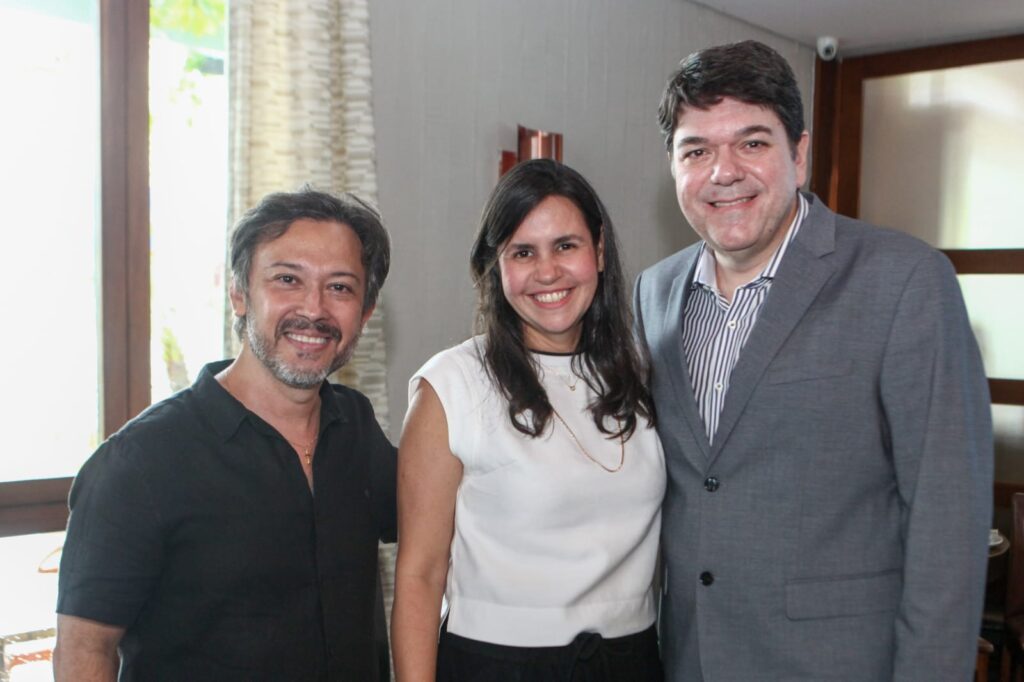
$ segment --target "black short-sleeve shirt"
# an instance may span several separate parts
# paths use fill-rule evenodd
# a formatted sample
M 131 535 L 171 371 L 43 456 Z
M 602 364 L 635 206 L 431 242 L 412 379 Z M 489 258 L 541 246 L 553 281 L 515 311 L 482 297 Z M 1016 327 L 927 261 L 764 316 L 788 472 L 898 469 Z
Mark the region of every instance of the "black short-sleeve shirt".
M 121 680 L 377 680 L 374 619 L 378 540 L 393 542 L 396 534 L 395 493 L 395 451 L 377 424 L 367 398 L 350 388 L 325 383 L 321 389 L 321 427 L 313 463 L 314 495 L 291 446 L 274 428 L 240 404 L 214 377 L 228 362 L 206 365 L 193 386 L 149 408 L 103 444 L 82 467 L 71 489 L 69 525 L 59 572 L 58 612 L 127 628 L 121 643 Z

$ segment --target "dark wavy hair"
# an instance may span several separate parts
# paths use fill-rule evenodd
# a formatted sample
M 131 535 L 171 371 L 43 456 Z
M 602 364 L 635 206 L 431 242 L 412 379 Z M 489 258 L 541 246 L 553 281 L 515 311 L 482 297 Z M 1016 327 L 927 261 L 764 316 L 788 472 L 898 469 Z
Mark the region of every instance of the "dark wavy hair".
M 659 125 L 667 148 L 671 152 L 672 140 L 679 115 L 686 106 L 706 110 L 728 96 L 745 103 L 765 107 L 774 112 L 782 123 L 794 153 L 805 127 L 801 96 L 792 68 L 780 54 L 763 43 L 749 40 L 708 48 L 691 54 L 683 60 L 666 84 L 658 110 Z
M 597 396 L 589 406 L 596 428 L 610 437 L 629 438 L 636 429 L 638 414 L 654 422 L 653 402 L 647 387 L 647 369 L 633 341 L 631 307 L 626 294 L 616 235 L 607 211 L 588 182 L 576 170 L 549 159 L 537 159 L 518 164 L 500 180 L 484 208 L 480 228 L 471 253 L 471 271 L 478 293 L 477 331 L 485 337 L 481 360 L 492 382 L 508 402 L 508 415 L 515 429 L 534 438 L 544 432 L 553 410 L 539 377 L 537 367 L 524 342 L 523 322 L 504 296 L 498 262 L 501 251 L 528 214 L 549 196 L 561 196 L 571 201 L 581 212 L 595 246 L 603 236 L 604 268 L 599 277 L 594 299 L 583 318 L 582 333 L 572 362 L 573 370 L 582 376 Z M 607 418 L 615 419 L 619 427 L 611 430 L 604 425 Z

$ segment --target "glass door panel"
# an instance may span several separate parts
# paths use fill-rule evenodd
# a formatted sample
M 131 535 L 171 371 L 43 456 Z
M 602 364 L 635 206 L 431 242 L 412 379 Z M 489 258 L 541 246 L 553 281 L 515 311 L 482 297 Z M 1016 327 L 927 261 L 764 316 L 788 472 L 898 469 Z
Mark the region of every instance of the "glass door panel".
M 0 481 L 71 476 L 99 442 L 100 406 L 98 274 L 100 134 L 98 2 L 87 0 L 0 1 L 0 92 L 5 104 L 0 109 L 0 190 L 3 208 L 5 244 L 4 274 L 8 289 L 0 299 L 0 315 L 7 333 L 0 335 L 0 382 L 8 396 L 0 419 L 6 449 L 0 460 Z
M 187 13 L 176 0 L 155 0 L 151 3 L 150 50 L 151 313 L 151 397 L 154 402 L 190 385 L 204 364 L 224 357 L 225 273 L 228 157 L 227 144 L 226 9 L 224 0 L 207 0 L 191 4 Z

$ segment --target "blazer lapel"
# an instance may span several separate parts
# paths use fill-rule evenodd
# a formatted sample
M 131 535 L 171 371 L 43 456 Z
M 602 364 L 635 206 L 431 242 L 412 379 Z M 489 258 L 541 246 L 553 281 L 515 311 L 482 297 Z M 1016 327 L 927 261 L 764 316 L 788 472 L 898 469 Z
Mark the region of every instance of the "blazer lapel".
M 711 451 L 711 447 L 707 437 L 706 428 L 697 407 L 682 341 L 683 337 L 682 327 L 685 308 L 689 296 L 696 259 L 699 249 L 695 249 L 692 257 L 683 263 L 678 276 L 673 280 L 664 319 L 665 325 L 663 331 L 665 341 L 660 365 L 667 367 L 666 374 L 673 387 L 676 398 L 676 402 L 688 425 L 693 437 L 700 450 L 700 456 L 689 447 L 680 448 L 684 454 L 698 469 L 703 470 Z
M 710 456 L 712 462 L 723 449 L 756 387 L 768 366 L 833 273 L 835 266 L 832 259 L 824 258 L 835 250 L 835 215 L 822 205 L 816 196 L 808 195 L 809 211 L 798 234 L 787 250 L 750 336 L 731 375 L 728 392 L 723 407 Z

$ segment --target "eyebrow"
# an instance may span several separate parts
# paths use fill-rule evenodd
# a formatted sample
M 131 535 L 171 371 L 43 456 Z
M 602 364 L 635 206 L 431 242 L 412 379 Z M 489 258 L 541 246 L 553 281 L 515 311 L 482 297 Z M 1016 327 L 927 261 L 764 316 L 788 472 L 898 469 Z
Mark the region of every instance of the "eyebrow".
M 271 263 L 267 267 L 267 269 L 280 268 L 297 271 L 301 271 L 305 269 L 304 267 L 296 263 L 285 261 L 279 261 Z M 356 280 L 357 281 L 361 281 L 360 277 L 354 272 L 344 270 L 340 270 L 329 273 L 329 277 L 348 277 Z
M 734 135 L 734 139 L 741 139 L 757 133 L 772 135 L 773 131 L 772 128 L 761 124 L 755 124 L 744 128 L 740 130 Z M 708 138 L 697 136 L 688 136 L 679 139 L 675 145 L 677 149 L 687 146 L 705 144 L 708 142 Z
M 573 241 L 582 241 L 582 237 L 578 235 L 571 234 L 558 237 L 551 242 L 556 245 Z M 518 250 L 528 248 L 533 248 L 535 244 L 526 242 L 516 243 L 509 242 L 503 250 Z

